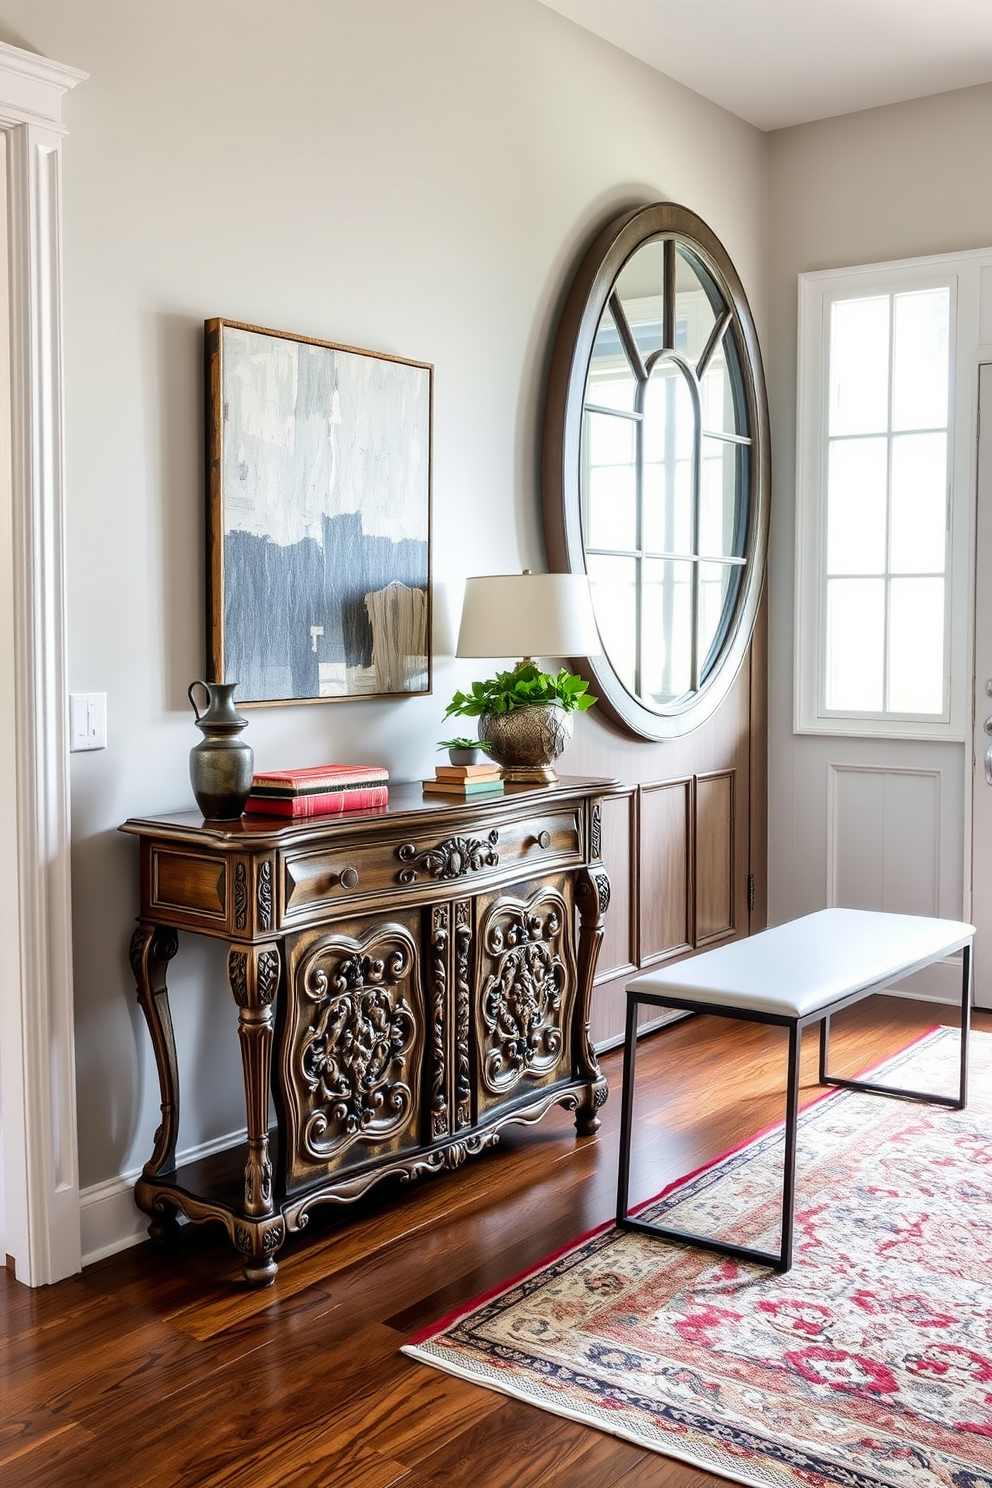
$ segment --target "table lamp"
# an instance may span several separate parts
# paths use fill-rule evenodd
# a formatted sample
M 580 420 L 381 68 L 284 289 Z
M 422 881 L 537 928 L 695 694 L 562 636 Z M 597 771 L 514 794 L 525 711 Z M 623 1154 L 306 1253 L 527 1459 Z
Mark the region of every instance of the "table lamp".
M 534 656 L 562 658 L 595 654 L 602 650 L 593 612 L 587 576 L 579 574 L 534 574 L 527 570 L 519 574 L 479 576 L 467 579 L 456 654 L 461 657 L 522 657 L 517 666 L 533 665 Z M 501 765 L 507 782 L 553 784 L 558 778 L 553 765 L 573 736 L 574 712 L 552 702 L 519 705 L 504 714 L 482 714 L 478 736 L 489 745 L 490 758 Z

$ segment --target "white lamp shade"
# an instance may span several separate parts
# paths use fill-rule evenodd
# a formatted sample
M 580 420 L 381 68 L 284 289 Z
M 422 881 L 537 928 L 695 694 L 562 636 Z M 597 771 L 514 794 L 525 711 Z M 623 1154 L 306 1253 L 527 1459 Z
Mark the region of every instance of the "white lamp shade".
M 456 655 L 467 657 L 564 657 L 596 655 L 602 650 L 591 602 L 588 580 L 584 574 L 517 574 L 474 577 L 467 579 Z

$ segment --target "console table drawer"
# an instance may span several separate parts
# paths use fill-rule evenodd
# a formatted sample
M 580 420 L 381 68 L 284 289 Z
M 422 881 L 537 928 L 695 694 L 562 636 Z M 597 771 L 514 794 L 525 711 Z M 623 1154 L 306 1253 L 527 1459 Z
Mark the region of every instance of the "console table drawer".
M 350 902 L 386 893 L 393 895 L 408 888 L 464 881 L 473 887 L 520 866 L 571 865 L 582 862 L 579 812 L 574 809 L 559 810 L 501 824 L 483 832 L 470 821 L 463 830 L 441 837 L 435 834 L 365 841 L 282 854 L 282 922 L 288 924 L 305 919 L 327 905 Z

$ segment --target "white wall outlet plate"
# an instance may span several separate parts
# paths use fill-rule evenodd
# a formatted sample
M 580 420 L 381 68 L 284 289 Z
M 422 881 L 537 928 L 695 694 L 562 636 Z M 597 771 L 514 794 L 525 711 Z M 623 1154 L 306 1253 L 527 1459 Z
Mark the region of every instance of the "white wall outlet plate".
M 70 752 L 103 749 L 107 747 L 107 701 L 105 692 L 104 693 L 70 694 Z

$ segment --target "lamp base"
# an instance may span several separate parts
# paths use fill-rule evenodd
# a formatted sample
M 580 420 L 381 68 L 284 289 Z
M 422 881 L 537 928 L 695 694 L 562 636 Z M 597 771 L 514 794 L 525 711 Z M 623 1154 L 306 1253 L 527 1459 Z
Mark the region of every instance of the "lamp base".
M 503 780 L 508 784 L 523 783 L 552 785 L 558 783 L 559 776 L 553 766 L 549 765 L 512 766 L 502 765 Z

